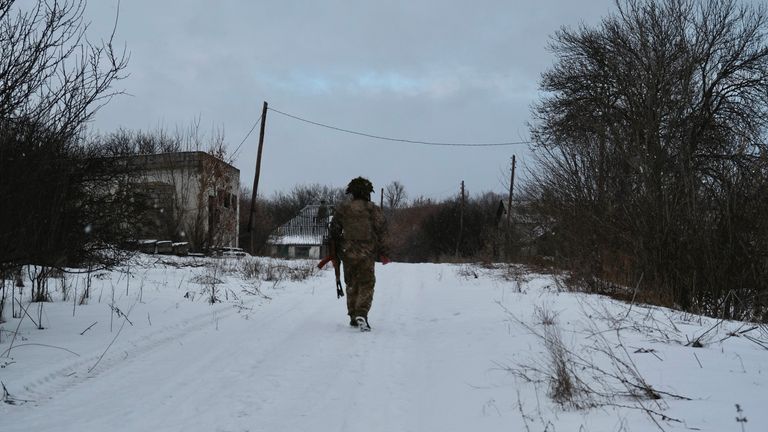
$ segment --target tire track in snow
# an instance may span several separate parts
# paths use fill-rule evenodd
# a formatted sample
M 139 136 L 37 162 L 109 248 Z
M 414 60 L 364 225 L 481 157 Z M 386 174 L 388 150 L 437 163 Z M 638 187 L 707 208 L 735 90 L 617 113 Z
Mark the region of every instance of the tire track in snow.
M 88 373 L 89 369 L 96 364 L 103 351 L 92 353 L 86 357 L 75 360 L 47 375 L 23 385 L 24 393 L 19 393 L 15 396 L 21 399 L 34 401 L 33 405 L 37 406 L 46 400 L 54 398 L 71 388 L 91 379 L 95 378 L 105 371 L 117 367 L 122 363 L 133 361 L 173 341 L 216 324 L 213 320 L 230 317 L 238 312 L 238 308 L 233 304 L 215 305 L 214 309 L 191 317 L 187 317 L 178 322 L 166 325 L 154 331 L 123 341 L 118 337 L 115 343 L 106 353 L 95 369 Z M 254 299 L 243 304 L 250 306 L 258 300 Z M 122 354 L 131 350 L 129 355 Z
M 175 423 L 157 425 L 159 430 L 185 430 L 176 426 L 189 421 L 191 430 L 213 430 L 219 426 L 211 423 L 209 428 L 200 427 L 198 413 L 185 412 L 185 407 L 206 405 L 244 421 L 249 417 L 248 411 L 259 404 L 244 403 L 253 401 L 242 382 L 250 380 L 256 382 L 262 377 L 252 365 L 277 357 L 272 354 L 281 352 L 281 335 L 306 333 L 300 328 L 302 314 L 309 300 L 290 296 L 281 296 L 247 320 L 236 316 L 237 310 L 231 305 L 222 305 L 211 311 L 191 317 L 152 333 L 150 338 L 136 338 L 112 347 L 113 354 L 104 358 L 98 368 L 90 374 L 85 371 L 99 358 L 97 354 L 71 363 L 45 378 L 32 383 L 28 386 L 38 398 L 36 403 L 15 407 L 8 412 L 12 417 L 24 420 L 10 423 L 45 430 L 63 430 L 49 419 L 35 417 L 35 411 L 44 408 L 50 412 L 66 412 L 68 417 L 76 419 L 66 430 L 134 430 L 126 419 L 126 424 L 110 424 L 110 418 L 129 419 L 135 413 L 146 413 L 157 409 L 170 410 Z M 230 393 L 234 391 L 243 392 L 239 409 L 224 405 L 217 406 L 215 395 Z M 197 346 L 190 350 L 200 355 L 181 364 L 169 366 L 169 360 L 183 359 L 186 349 L 178 345 L 182 342 L 188 346 Z M 114 407 L 115 393 L 126 394 L 126 407 Z M 214 316 L 221 320 L 222 332 L 213 333 Z M 140 391 L 134 387 L 148 383 L 151 388 L 141 389 L 140 396 L 128 397 Z M 132 355 L 124 359 L 119 353 L 127 347 Z M 279 368 L 287 362 L 284 357 L 272 367 Z M 213 339 L 213 344 L 201 350 L 200 345 Z M 149 370 L 160 364 L 165 373 Z M 93 399 L 86 403 L 76 404 L 78 400 Z M 157 418 L 168 417 L 167 413 L 153 416 Z M 123 409 L 128 411 L 122 414 L 114 411 Z M 93 394 L 103 394 L 94 399 Z M 59 397 L 66 392 L 67 398 Z M 256 346 L 255 352 L 248 352 Z

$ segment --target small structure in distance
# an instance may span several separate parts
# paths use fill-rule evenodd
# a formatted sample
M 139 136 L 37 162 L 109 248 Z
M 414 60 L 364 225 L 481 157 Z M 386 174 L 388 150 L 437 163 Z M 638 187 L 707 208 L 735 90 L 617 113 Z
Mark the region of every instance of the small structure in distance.
M 272 256 L 287 258 L 296 258 L 319 259 L 328 253 L 327 249 L 329 230 L 329 224 L 334 212 L 334 206 L 323 201 L 319 204 L 306 205 L 294 218 L 278 228 L 274 234 L 268 239 Z

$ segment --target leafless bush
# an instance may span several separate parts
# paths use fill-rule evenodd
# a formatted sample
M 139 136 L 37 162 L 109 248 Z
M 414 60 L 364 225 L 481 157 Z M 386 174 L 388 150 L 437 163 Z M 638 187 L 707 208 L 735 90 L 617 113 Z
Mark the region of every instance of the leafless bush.
M 307 279 L 317 274 L 317 269 L 314 263 L 306 263 L 292 268 L 290 275 L 290 279 L 293 281 L 302 281 Z
M 219 297 L 218 288 L 218 283 L 219 279 L 215 278 L 215 272 L 212 277 L 208 279 L 210 281 L 207 283 L 208 299 L 208 303 L 213 304 L 222 301 Z
M 580 307 L 582 314 L 591 320 L 604 322 L 608 328 L 620 330 L 630 330 L 643 335 L 650 340 L 665 343 L 683 344 L 684 336 L 676 322 L 683 318 L 693 320 L 693 315 L 670 310 L 654 306 L 618 303 L 624 308 L 614 312 L 608 308 L 604 302 L 593 303 L 589 302 L 580 302 Z
M 82 306 L 83 305 L 87 304 L 88 300 L 90 297 L 90 291 L 92 280 L 90 273 L 86 276 L 85 286 L 83 290 L 80 295 L 80 297 L 78 300 L 78 304 Z
M 534 308 L 534 314 L 536 323 L 546 326 L 551 326 L 556 324 L 556 320 L 558 313 L 553 312 L 552 310 L 545 306 L 535 305 Z M 559 338 L 559 334 L 557 337 Z
M 474 264 L 463 264 L 459 266 L 457 272 L 456 270 L 457 275 L 463 278 L 468 279 L 474 278 L 475 279 L 479 278 L 478 270 Z
M 549 395 L 554 401 L 563 406 L 569 406 L 582 407 L 581 401 L 585 394 L 582 388 L 578 385 L 580 381 L 571 368 L 573 364 L 568 348 L 564 345 L 559 328 L 553 322 L 546 326 L 543 333 L 543 340 L 544 346 L 548 354 L 548 362 L 547 366 L 549 383 Z
M 260 261 L 256 259 L 250 260 L 243 260 L 241 264 L 241 270 L 242 276 L 246 279 L 251 280 L 255 279 L 260 278 L 264 271 L 264 266 Z
M 215 264 L 218 268 L 221 275 L 229 275 L 238 276 L 242 275 L 243 269 L 243 265 L 241 261 L 246 261 L 246 258 L 228 258 L 215 258 Z
M 313 262 L 307 261 L 289 261 L 250 259 L 239 259 L 237 260 L 214 260 L 207 264 L 205 272 L 194 276 L 190 281 L 204 286 L 205 293 L 211 303 L 220 302 L 223 295 L 227 300 L 232 295 L 237 301 L 237 294 L 230 290 L 219 292 L 219 286 L 224 284 L 224 275 L 236 276 L 243 279 L 247 282 L 247 286 L 242 289 L 243 293 L 266 297 L 261 290 L 262 282 L 272 282 L 273 288 L 285 281 L 291 281 L 296 282 L 305 280 L 317 274 L 318 270 Z
M 11 287 L 13 286 L 11 281 L 7 281 L 6 273 L 0 270 L 0 323 L 5 322 L 4 313 L 6 301 L 6 287 L 7 285 Z M 11 288 L 11 294 L 13 297 L 13 288 Z
M 190 279 L 190 282 L 203 285 L 203 290 L 205 293 L 208 303 L 213 304 L 220 302 L 218 285 L 223 284 L 221 267 L 219 263 L 213 262 L 205 267 L 205 273 L 196 275 Z M 189 294 L 188 292 L 185 296 L 186 298 Z
M 0 196 L 11 205 L 0 205 L 0 267 L 10 267 L 32 263 L 56 267 L 72 262 L 101 259 L 105 247 L 109 248 L 107 239 L 115 240 L 114 233 L 124 228 L 114 218 L 124 218 L 126 213 L 112 210 L 129 206 L 114 194 L 97 194 L 92 191 L 110 183 L 101 180 L 116 178 L 112 161 L 96 157 L 102 155 L 84 144 L 84 126 L 97 110 L 120 92 L 112 89 L 113 84 L 123 78 L 128 59 L 127 52 L 113 46 L 114 33 L 105 37 L 88 37 L 89 24 L 85 19 L 86 0 L 34 0 L 25 2 L 0 0 L 0 141 Z
M 32 299 L 36 302 L 46 302 L 51 300 L 48 288 L 49 277 L 53 269 L 45 266 L 36 266 L 32 265 L 27 267 L 27 271 L 30 281 L 32 281 Z
M 59 288 L 61 292 L 61 298 L 63 302 L 68 301 L 70 293 L 72 288 L 71 283 L 66 277 L 67 276 L 62 275 L 59 279 Z
M 542 101 L 534 108 L 536 118 L 532 132 L 538 164 L 528 183 L 537 211 L 546 222 L 544 239 L 558 262 L 595 291 L 607 292 L 628 285 L 643 273 L 643 300 L 726 319 L 768 321 L 768 189 L 766 131 L 768 118 L 768 10 L 763 5 L 733 0 L 618 0 L 616 10 L 596 25 L 560 29 L 553 37 L 551 48 L 558 60 L 541 76 Z
M 214 267 L 208 267 L 205 274 L 201 274 L 190 278 L 190 282 L 202 285 L 218 284 L 222 284 L 224 281 L 215 276 L 217 272 Z
M 518 318 L 499 303 L 513 322 L 519 325 L 542 342 L 547 355 L 544 361 L 539 360 L 526 364 L 520 364 L 505 369 L 528 382 L 539 383 L 545 383 L 549 389 L 548 396 L 560 406 L 580 409 L 593 406 L 591 395 L 583 381 L 577 373 L 578 365 L 571 349 L 566 346 L 562 339 L 561 332 L 554 315 L 547 308 L 538 306 L 534 318 L 538 323 L 544 326 L 543 330 L 536 329 Z M 547 316 L 546 320 L 538 318 L 542 315 Z M 548 320 L 548 324 L 543 323 Z
M 521 283 L 529 272 L 524 266 L 513 264 L 507 264 L 502 267 L 502 276 L 505 280 L 514 281 Z
M 536 328 L 519 319 L 502 305 L 511 320 L 541 341 L 547 353 L 546 361 L 538 360 L 503 368 L 528 382 L 548 384 L 550 398 L 561 406 L 579 409 L 603 406 L 615 406 L 639 410 L 643 412 L 661 429 L 660 421 L 679 421 L 662 413 L 667 407 L 662 398 L 688 399 L 682 396 L 660 391 L 652 386 L 643 376 L 622 341 L 620 329 L 613 329 L 617 338 L 609 340 L 606 336 L 606 332 L 599 330 L 591 320 L 585 320 L 589 323 L 585 330 L 591 337 L 592 343 L 570 348 L 563 342 L 560 330 L 556 323 L 547 325 L 539 322 L 543 329 Z M 544 321 L 539 318 L 542 312 L 536 312 L 534 321 Z M 538 311 L 547 310 L 539 306 Z M 553 315 L 547 311 L 546 316 Z
M 307 263 L 298 262 L 291 265 L 284 264 L 277 262 L 270 261 L 262 267 L 261 275 L 265 281 L 278 282 L 285 280 L 300 281 L 304 280 L 316 274 L 318 270 L 314 265 L 314 263 L 306 262 Z
M 248 295 L 261 297 L 267 300 L 271 300 L 271 297 L 265 294 L 261 289 L 262 283 L 262 279 L 252 279 L 248 285 L 242 288 L 242 292 Z

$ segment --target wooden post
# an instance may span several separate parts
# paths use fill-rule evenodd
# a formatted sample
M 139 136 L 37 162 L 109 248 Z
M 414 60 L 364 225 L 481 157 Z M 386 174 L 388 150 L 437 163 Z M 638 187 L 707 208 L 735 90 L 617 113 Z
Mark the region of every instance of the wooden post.
M 465 203 L 465 193 L 464 182 L 462 179 L 461 186 L 461 190 L 460 213 L 460 222 L 457 242 L 455 254 L 456 258 L 460 257 L 459 256 L 461 239 L 462 239 L 463 225 L 463 218 Z
M 382 186 L 381 190 L 380 201 L 380 207 L 383 211 L 384 205 L 383 207 L 384 201 L 384 189 Z
M 258 146 L 256 166 L 254 178 L 251 203 L 251 207 L 249 217 L 248 229 L 250 234 L 250 251 L 253 255 L 255 251 L 255 229 L 254 231 L 255 217 L 256 203 L 259 180 L 264 139 L 266 119 L 268 108 L 268 104 L 265 100 L 263 104 L 262 117 Z
M 509 192 L 507 211 L 507 229 L 509 230 L 511 226 L 511 211 L 513 191 L 514 182 L 515 174 L 516 158 L 514 154 L 512 157 L 512 161 L 511 176 Z
M 512 231 L 512 220 L 511 216 L 512 212 L 512 203 L 513 191 L 515 175 L 516 159 L 515 155 L 512 156 L 512 162 L 510 184 L 508 201 L 507 210 L 507 227 L 504 238 L 506 239 L 504 247 L 505 251 L 505 259 L 510 260 L 512 253 L 512 249 L 511 244 L 514 237 Z

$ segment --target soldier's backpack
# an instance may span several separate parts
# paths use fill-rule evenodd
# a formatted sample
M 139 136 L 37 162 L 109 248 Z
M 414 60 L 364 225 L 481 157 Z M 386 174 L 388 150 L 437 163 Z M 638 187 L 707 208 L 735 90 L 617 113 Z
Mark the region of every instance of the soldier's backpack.
M 369 207 L 370 202 L 362 201 L 353 201 L 345 213 L 343 232 L 344 240 L 350 242 L 361 242 L 370 241 L 374 239 L 373 231 L 371 211 Z

